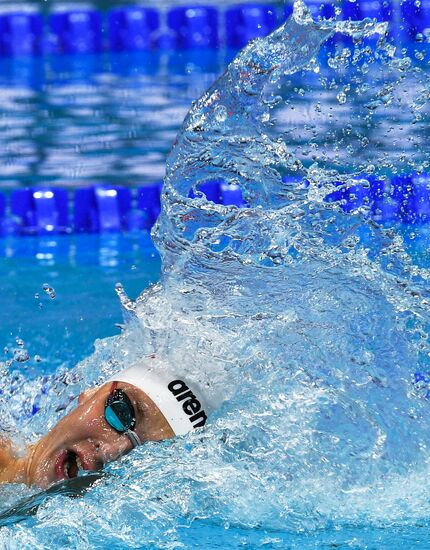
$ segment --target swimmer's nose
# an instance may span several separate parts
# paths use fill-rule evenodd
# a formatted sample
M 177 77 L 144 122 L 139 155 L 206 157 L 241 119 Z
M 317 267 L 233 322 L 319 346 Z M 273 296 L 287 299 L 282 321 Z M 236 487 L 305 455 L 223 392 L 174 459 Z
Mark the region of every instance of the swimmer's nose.
M 108 445 L 104 442 L 97 442 L 92 439 L 88 439 L 81 442 L 69 450 L 69 454 L 74 456 L 77 470 L 96 471 L 101 470 L 105 464 L 116 460 L 128 452 L 124 444 L 123 446 L 113 445 Z
M 132 446 L 126 435 L 122 434 L 112 434 L 108 440 L 104 438 L 99 440 L 96 445 L 96 449 L 97 459 L 103 463 L 103 465 L 116 460 L 123 456 L 132 450 Z

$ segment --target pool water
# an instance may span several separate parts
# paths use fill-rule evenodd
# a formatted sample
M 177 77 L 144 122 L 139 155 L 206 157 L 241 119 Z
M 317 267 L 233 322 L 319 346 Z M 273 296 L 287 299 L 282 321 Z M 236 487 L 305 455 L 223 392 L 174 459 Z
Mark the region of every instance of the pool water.
M 382 43 L 377 58 L 359 43 L 351 56 L 342 51 L 329 63 L 316 65 L 320 45 L 335 29 L 311 22 L 305 12 L 268 38 L 252 44 L 202 98 L 192 105 L 167 160 L 162 214 L 153 233 L 163 264 L 145 235 L 81 235 L 3 240 L 4 295 L 19 298 L 5 307 L 6 345 L 19 356 L 26 349 L 31 359 L 2 365 L 1 390 L 9 397 L 0 404 L 1 420 L 31 440 L 54 424 L 84 387 L 101 381 L 140 356 L 155 353 L 182 369 L 191 382 L 209 372 L 212 389 L 225 399 L 205 430 L 158 444 L 146 444 L 105 468 L 106 474 L 81 497 L 72 499 L 65 493 L 35 495 L 25 487 L 6 487 L 3 496 L 1 543 L 17 540 L 22 547 L 205 548 L 425 548 L 430 517 L 428 479 L 430 328 L 428 285 L 427 226 L 418 223 L 405 240 L 405 229 L 396 218 L 386 225 L 374 222 L 372 200 L 348 209 L 342 200 L 326 201 L 343 184 L 350 191 L 349 177 L 362 174 L 393 175 L 399 168 L 425 172 L 428 105 L 425 98 L 426 74 L 410 69 Z M 103 75 L 96 81 L 108 86 L 116 101 L 105 102 L 92 85 L 86 108 L 64 107 L 65 91 L 51 126 L 52 136 L 41 139 L 42 161 L 54 150 L 54 163 L 36 162 L 66 185 L 110 173 L 120 181 L 129 165 L 126 150 L 102 152 L 90 115 L 100 114 L 108 136 L 121 137 L 121 127 L 114 115 L 124 107 L 118 89 L 129 90 L 129 81 Z M 219 205 L 188 193 L 215 175 L 241 186 L 248 208 Z M 127 304 L 125 329 L 118 333 L 115 324 L 122 321 L 114 286 L 120 279 L 132 301 Z M 150 151 L 158 171 L 173 130 L 164 128 L 158 148 Z M 84 116 L 82 130 L 90 147 L 77 156 L 71 146 L 82 126 L 67 119 Z M 125 112 L 129 125 L 136 113 L 154 117 L 157 94 L 148 93 L 150 106 Z M 27 497 L 39 503 L 26 515 L 6 511 Z M 350 37 L 370 33 L 368 23 L 342 30 Z M 11 110 L 24 108 L 34 114 L 27 96 L 22 103 L 14 95 Z M 145 132 L 141 133 L 136 157 L 145 160 Z M 46 374 L 60 368 L 54 376 L 35 377 L 37 363 Z M 12 162 L 11 188 L 21 179 Z M 293 116 L 302 105 L 308 122 Z M 93 159 L 85 169 L 73 161 Z M 18 115 L 19 136 L 26 140 Z M 22 177 L 32 173 L 28 161 Z M 166 87 L 158 91 L 166 103 Z
M 99 183 L 117 184 L 129 187 L 161 180 L 164 175 L 165 158 L 172 144 L 190 104 L 210 85 L 221 68 L 219 54 L 214 52 L 215 63 L 200 67 L 184 54 L 179 55 L 154 53 L 140 54 L 81 55 L 54 57 L 44 60 L 37 58 L 26 60 L 1 59 L 0 91 L 2 96 L 1 115 L 0 161 L 4 168 L 0 177 L 0 185 L 3 190 L 19 186 L 52 185 L 71 188 Z
M 160 278 L 160 259 L 148 233 L 130 234 L 119 234 L 97 235 L 60 235 L 49 237 L 10 237 L 0 240 L 0 270 L 2 302 L 3 306 L 0 313 L 0 323 L 2 327 L 2 340 L 0 344 L 4 360 L 12 359 L 14 351 L 20 350 L 16 340 L 23 340 L 22 348 L 28 352 L 29 360 L 15 365 L 29 376 L 54 373 L 59 366 L 71 367 L 91 353 L 95 339 L 119 333 L 118 324 L 123 323 L 119 300 L 114 286 L 121 282 L 130 297 L 136 298 L 142 290 Z M 49 289 L 44 289 L 44 285 L 49 285 Z

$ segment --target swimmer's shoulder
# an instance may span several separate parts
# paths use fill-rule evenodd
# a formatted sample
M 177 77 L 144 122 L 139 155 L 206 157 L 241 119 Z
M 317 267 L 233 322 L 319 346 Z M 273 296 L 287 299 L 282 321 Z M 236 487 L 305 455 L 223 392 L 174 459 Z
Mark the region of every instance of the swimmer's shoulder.
M 5 483 L 17 482 L 18 483 L 25 482 L 25 461 L 23 458 L 19 458 L 19 452 L 13 441 L 12 441 L 7 437 L 0 434 L 0 484 Z

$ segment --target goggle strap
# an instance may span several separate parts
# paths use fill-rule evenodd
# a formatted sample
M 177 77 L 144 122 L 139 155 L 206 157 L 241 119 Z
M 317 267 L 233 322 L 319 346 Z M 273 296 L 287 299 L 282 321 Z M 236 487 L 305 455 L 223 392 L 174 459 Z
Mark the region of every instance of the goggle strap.
M 139 438 L 136 433 L 131 430 L 127 430 L 127 431 L 123 433 L 128 437 L 134 448 L 141 445 L 142 444 Z

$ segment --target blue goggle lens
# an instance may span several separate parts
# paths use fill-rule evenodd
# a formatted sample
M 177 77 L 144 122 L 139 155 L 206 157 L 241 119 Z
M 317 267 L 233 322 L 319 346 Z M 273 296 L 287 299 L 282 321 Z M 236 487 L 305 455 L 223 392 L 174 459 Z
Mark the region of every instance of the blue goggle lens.
M 105 408 L 105 418 L 109 425 L 117 431 L 121 433 L 131 430 L 135 427 L 135 416 L 134 409 L 127 395 L 122 390 L 116 390 L 113 395 L 109 396 Z

